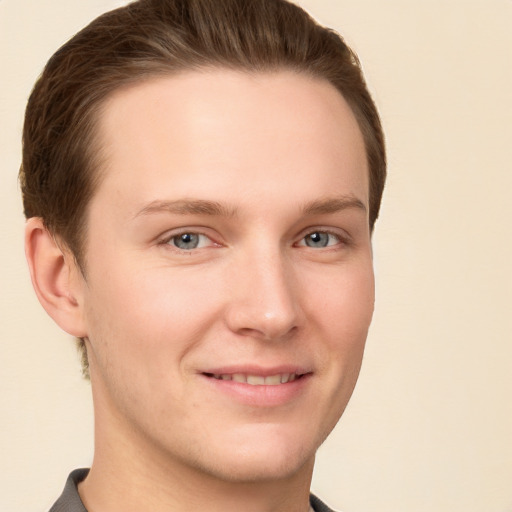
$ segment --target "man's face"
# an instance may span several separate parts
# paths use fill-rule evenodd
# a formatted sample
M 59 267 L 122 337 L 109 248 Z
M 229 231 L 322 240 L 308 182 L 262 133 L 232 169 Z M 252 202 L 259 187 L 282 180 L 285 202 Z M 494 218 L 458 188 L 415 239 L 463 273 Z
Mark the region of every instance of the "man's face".
M 155 463 L 196 470 L 224 479 L 236 481 L 284 477 L 312 464 L 315 451 L 341 416 L 356 382 L 373 307 L 374 288 L 368 214 L 368 174 L 363 141 L 355 119 L 341 95 L 330 84 L 289 72 L 250 75 L 226 70 L 211 70 L 152 80 L 118 92 L 107 102 L 99 127 L 106 165 L 103 178 L 89 208 L 85 282 L 80 285 L 99 437 L 134 449 Z

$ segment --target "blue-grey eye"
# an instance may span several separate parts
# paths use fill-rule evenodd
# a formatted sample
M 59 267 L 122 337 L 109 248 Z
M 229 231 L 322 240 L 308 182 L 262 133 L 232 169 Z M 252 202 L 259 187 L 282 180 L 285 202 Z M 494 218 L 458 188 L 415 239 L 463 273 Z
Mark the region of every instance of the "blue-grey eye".
M 182 234 L 174 236 L 171 240 L 173 244 L 178 248 L 184 250 L 190 250 L 195 249 L 199 246 L 201 235 L 194 233 L 182 233 Z
M 335 244 L 339 242 L 339 238 L 330 233 L 322 232 L 318 231 L 309 234 L 304 237 L 304 245 L 313 248 L 322 248 L 330 246 Z

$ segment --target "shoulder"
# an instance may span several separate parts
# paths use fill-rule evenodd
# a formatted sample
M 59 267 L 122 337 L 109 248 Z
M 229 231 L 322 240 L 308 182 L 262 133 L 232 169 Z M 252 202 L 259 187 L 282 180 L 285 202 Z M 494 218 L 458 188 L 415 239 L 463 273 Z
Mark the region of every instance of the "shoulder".
M 312 494 L 310 496 L 310 503 L 314 511 L 315 512 L 337 512 L 330 508 L 318 498 Z
M 87 512 L 80 498 L 78 491 L 78 484 L 87 476 L 89 469 L 77 469 L 70 474 L 67 480 L 63 491 L 61 495 L 49 511 L 50 512 Z M 318 498 L 311 494 L 310 497 L 310 503 L 314 511 L 315 512 L 336 512 L 330 508 Z
M 77 469 L 70 474 L 67 480 L 63 491 L 61 495 L 52 507 L 49 512 L 87 512 L 79 496 L 77 485 L 87 476 L 89 469 Z

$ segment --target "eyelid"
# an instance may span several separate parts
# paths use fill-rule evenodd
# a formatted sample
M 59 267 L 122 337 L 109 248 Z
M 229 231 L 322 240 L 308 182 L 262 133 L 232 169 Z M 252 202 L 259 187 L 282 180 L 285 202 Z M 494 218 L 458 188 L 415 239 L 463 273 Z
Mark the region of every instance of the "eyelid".
M 220 247 L 222 244 L 215 240 L 212 235 L 207 233 L 208 229 L 203 227 L 180 227 L 166 232 L 157 238 L 157 245 L 164 246 L 179 253 L 189 253 L 214 246 Z M 184 234 L 190 234 L 202 236 L 208 239 L 210 243 L 206 246 L 187 250 L 185 249 L 181 249 L 171 244 L 172 239 Z
M 156 238 L 157 245 L 165 246 L 180 253 L 196 251 L 214 246 L 220 247 L 224 245 L 223 243 L 218 241 L 218 237 L 215 237 L 208 233 L 211 229 L 200 226 L 201 227 L 184 227 L 176 228 L 166 232 L 162 235 Z M 340 228 L 326 227 L 322 225 L 317 227 L 310 227 L 302 231 L 299 236 L 297 241 L 292 245 L 303 247 L 307 247 L 304 240 L 307 236 L 316 233 L 324 233 L 338 238 L 338 243 L 324 247 L 326 250 L 335 248 L 341 245 L 351 245 L 352 239 L 348 233 Z M 191 234 L 200 235 L 206 237 L 210 242 L 207 246 L 194 249 L 185 250 L 170 244 L 172 239 L 184 234 Z
M 302 247 L 307 247 L 304 241 L 307 236 L 316 233 L 321 233 L 330 235 L 335 237 L 338 239 L 339 243 L 321 248 L 326 250 L 335 248 L 341 245 L 350 245 L 352 241 L 351 237 L 345 230 L 328 227 L 319 226 L 317 227 L 308 228 L 302 231 L 298 240 L 295 245 Z

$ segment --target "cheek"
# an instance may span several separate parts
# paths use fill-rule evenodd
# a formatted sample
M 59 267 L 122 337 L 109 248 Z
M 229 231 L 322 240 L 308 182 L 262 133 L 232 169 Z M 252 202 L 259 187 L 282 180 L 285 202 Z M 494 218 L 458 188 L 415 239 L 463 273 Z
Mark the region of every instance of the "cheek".
M 365 338 L 373 315 L 375 294 L 374 285 L 374 277 L 371 259 L 367 259 L 345 267 L 335 268 L 319 277 L 308 279 L 317 284 L 308 296 L 307 305 L 312 318 L 317 318 L 323 329 L 332 333 L 338 341 L 348 345 L 360 343 L 361 337 Z
M 110 272 L 109 280 L 91 283 L 88 314 L 89 340 L 93 356 L 90 361 L 96 387 L 112 402 L 112 407 L 129 416 L 134 415 L 136 411 L 147 411 L 140 416 L 151 418 L 164 417 L 171 402 L 176 410 L 181 410 L 179 404 L 186 403 L 186 384 L 189 377 L 184 366 L 188 354 L 198 346 L 215 319 L 214 303 L 209 296 L 198 293 L 197 283 L 190 284 L 189 280 L 170 279 L 168 271 L 156 271 L 146 270 L 144 274 L 133 272 Z
M 212 287 L 204 286 L 203 280 L 183 272 L 172 272 L 167 268 L 150 268 L 146 266 L 143 271 L 131 269 L 119 265 L 106 275 L 92 275 L 89 289 L 87 317 L 89 338 L 95 350 L 101 354 L 107 366 L 109 360 L 116 358 L 116 367 L 130 366 L 130 371 L 140 368 L 152 367 L 152 374 L 159 374 L 158 368 L 162 366 L 162 372 L 168 373 L 170 364 L 179 364 L 180 359 L 199 341 L 216 317 L 218 305 L 214 294 L 207 291 Z
M 316 292 L 310 295 L 309 316 L 313 321 L 312 328 L 316 328 L 319 338 L 315 346 L 316 360 L 321 362 L 318 369 L 322 384 L 322 390 L 315 398 L 313 407 L 317 407 L 317 417 L 322 419 L 318 427 L 322 441 L 329 434 L 341 416 L 351 396 L 358 377 L 368 330 L 372 316 L 374 304 L 374 283 L 371 262 L 365 264 L 336 269 L 316 282 L 323 285 L 315 287 Z
M 374 306 L 374 279 L 371 259 L 351 267 L 334 271 L 323 279 L 323 286 L 316 288 L 316 293 L 310 297 L 310 316 L 314 321 L 321 339 L 316 349 L 319 360 L 326 362 L 323 370 L 327 375 L 337 398 L 332 399 L 343 407 L 350 395 L 358 377 L 368 331 L 372 318 Z

